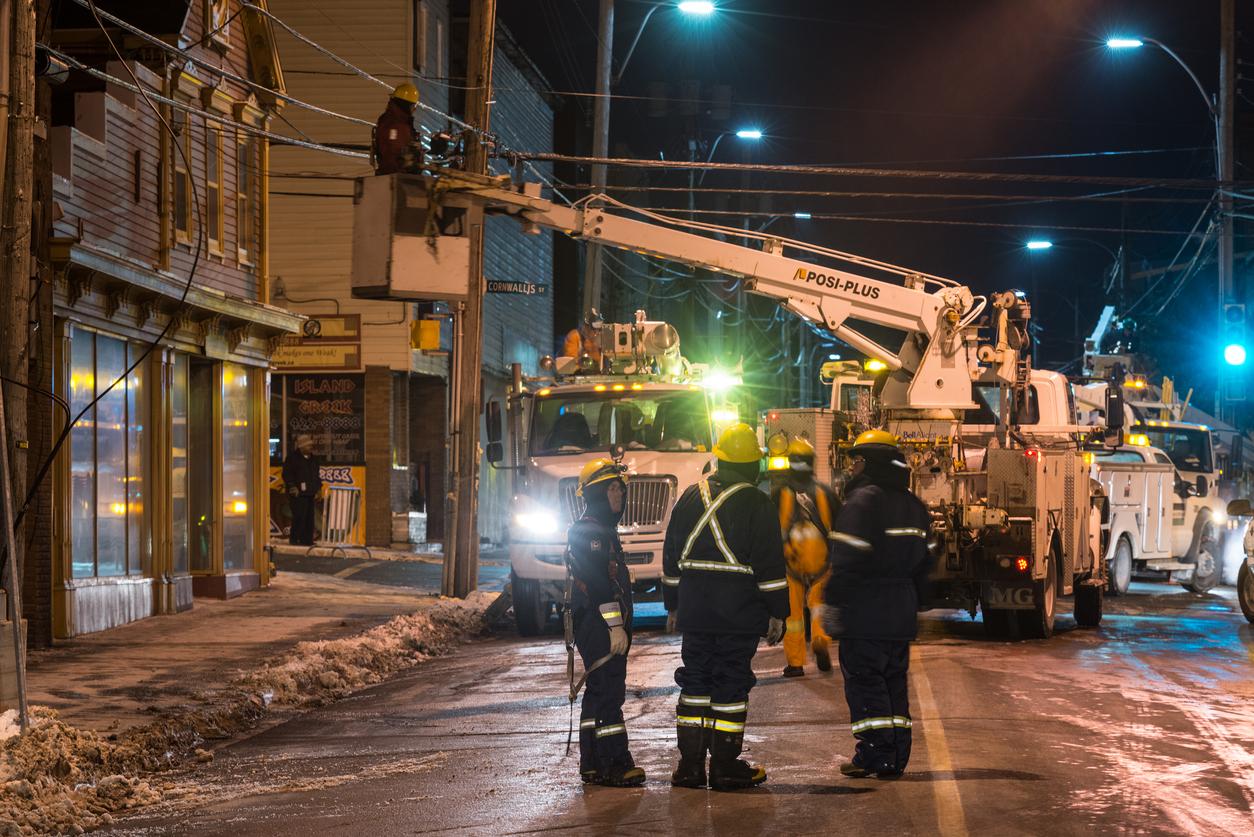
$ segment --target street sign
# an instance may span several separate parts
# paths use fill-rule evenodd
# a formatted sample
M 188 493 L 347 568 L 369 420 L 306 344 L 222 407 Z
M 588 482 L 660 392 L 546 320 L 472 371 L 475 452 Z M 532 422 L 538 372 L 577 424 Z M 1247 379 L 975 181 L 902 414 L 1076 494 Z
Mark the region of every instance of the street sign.
M 534 296 L 548 296 L 549 286 L 530 282 L 523 282 L 496 280 L 489 279 L 486 283 L 488 292 L 492 293 Z

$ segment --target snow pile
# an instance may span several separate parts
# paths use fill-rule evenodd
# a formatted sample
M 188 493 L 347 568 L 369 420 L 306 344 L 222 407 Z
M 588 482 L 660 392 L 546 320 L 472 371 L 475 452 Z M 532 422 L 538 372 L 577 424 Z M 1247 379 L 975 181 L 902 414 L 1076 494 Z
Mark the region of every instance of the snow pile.
M 464 600 L 442 598 L 431 608 L 419 613 L 396 617 L 387 623 L 357 636 L 334 640 L 300 643 L 284 661 L 244 677 L 237 684 L 282 704 L 320 703 L 382 680 L 392 673 L 448 652 L 462 639 L 485 633 L 484 612 L 496 595 L 476 591 Z
M 7 740 L 20 732 L 20 725 L 18 719 L 18 710 L 14 709 L 10 709 L 0 714 L 0 743 Z
M 383 679 L 389 674 L 452 650 L 460 641 L 484 633 L 484 612 L 496 595 L 476 592 L 465 600 L 442 599 L 424 612 L 398 617 L 358 636 L 333 641 L 301 643 L 278 664 L 248 675 L 220 690 L 206 694 L 201 704 L 118 734 L 104 735 L 71 727 L 47 707 L 32 706 L 28 734 L 0 740 L 0 835 L 75 834 L 112 824 L 114 814 L 160 800 L 162 792 L 143 778 L 186 762 L 206 762 L 213 754 L 201 746 L 210 740 L 228 738 L 259 723 L 272 701 L 295 707 L 325 703 L 354 689 Z M 8 711 L 0 716 L 0 737 L 17 721 Z

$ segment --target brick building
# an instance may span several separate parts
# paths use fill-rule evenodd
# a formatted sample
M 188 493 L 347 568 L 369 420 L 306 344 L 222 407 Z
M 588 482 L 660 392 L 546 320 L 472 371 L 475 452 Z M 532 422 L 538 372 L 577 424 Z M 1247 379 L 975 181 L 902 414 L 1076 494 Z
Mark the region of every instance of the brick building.
M 416 304 L 353 299 L 350 291 L 353 178 L 374 173 L 367 160 L 294 147 L 275 148 L 271 161 L 273 303 L 315 318 L 360 318 L 360 353 L 353 359 L 334 357 L 289 371 L 280 362 L 274 393 L 287 392 L 293 376 L 307 380 L 330 374 L 361 383 L 364 399 L 359 414 L 364 437 L 360 450 L 347 451 L 331 432 L 294 420 L 289 396 L 273 403 L 272 413 L 289 417 L 272 428 L 273 464 L 301 429 L 314 430 L 317 453 L 344 466 L 341 476 L 364 495 L 364 522 L 359 537 L 368 545 L 386 545 L 403 537 L 405 526 L 394 524 L 414 505 L 426 511 L 426 540 L 443 539 L 448 432 L 448 362 L 445 354 L 410 349 L 410 327 L 421 314 Z M 466 40 L 465 5 L 439 0 L 361 0 L 350 5 L 322 0 L 271 0 L 270 9 L 303 35 L 392 86 L 408 81 L 418 86 L 422 103 L 443 113 L 463 113 L 459 76 L 464 75 Z M 369 149 L 373 124 L 389 100 L 389 87 L 361 77 L 281 30 L 277 34 L 290 94 L 357 121 L 291 108 L 283 113 L 292 130 L 358 152 Z M 508 146 L 540 151 L 552 148 L 553 110 L 547 84 L 503 28 L 498 29 L 492 128 Z M 510 362 L 523 362 L 526 372 L 535 372 L 539 357 L 552 351 L 552 296 L 489 295 L 485 305 L 484 338 L 485 392 L 490 396 L 504 391 Z M 552 286 L 552 235 L 527 236 L 510 221 L 494 219 L 488 223 L 484 270 L 488 278 Z M 481 533 L 492 539 L 502 536 L 508 487 L 485 463 L 481 483 Z M 419 109 L 418 121 L 427 132 L 450 128 L 446 119 Z
M 191 607 L 194 595 L 229 597 L 267 583 L 266 435 L 270 356 L 279 338 L 299 329 L 300 317 L 267 304 L 267 140 L 251 129 L 268 129 L 280 106 L 275 96 L 246 82 L 282 91 L 283 79 L 270 23 L 235 0 L 150 3 L 113 1 L 97 5 L 125 23 L 105 23 L 124 60 L 119 62 L 90 13 L 74 3 L 56 4 L 48 37 L 55 47 L 110 78 L 75 69 L 53 90 L 49 139 L 56 219 L 51 242 L 54 320 L 43 333 L 51 348 L 46 385 L 67 401 L 71 416 L 83 413 L 58 456 L 47 488 L 51 522 L 30 553 L 51 562 L 50 577 L 27 596 L 32 640 L 72 636 Z M 54 432 L 64 426 L 63 412 L 48 412 Z M 155 100 L 161 117 L 133 87 L 135 83 Z

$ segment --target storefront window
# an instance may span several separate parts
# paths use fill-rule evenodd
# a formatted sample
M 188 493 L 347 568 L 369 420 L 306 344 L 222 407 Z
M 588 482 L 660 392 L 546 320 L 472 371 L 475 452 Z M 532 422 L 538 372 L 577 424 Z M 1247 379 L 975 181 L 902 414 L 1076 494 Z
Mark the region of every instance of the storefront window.
M 124 341 L 71 326 L 69 396 L 74 416 L 81 412 L 96 398 L 94 405 L 72 429 L 70 457 L 71 489 L 71 573 L 73 577 L 116 576 L 143 572 L 149 553 L 149 530 L 144 515 L 145 426 L 146 400 L 142 366 L 127 376 L 129 361 L 138 358 L 140 349 L 130 349 Z
M 172 566 L 176 575 L 189 573 L 188 528 L 188 449 L 189 439 L 188 416 L 188 355 L 178 354 L 174 359 L 172 380 L 171 403 L 172 422 L 171 431 L 172 465 L 171 474 L 172 504 Z
M 74 427 L 71 434 L 70 495 L 70 515 L 72 562 L 71 573 L 73 577 L 89 577 L 95 574 L 95 466 L 94 437 L 95 409 L 89 409 Z M 90 404 L 95 395 L 94 358 L 94 341 L 92 333 L 73 328 L 70 345 L 69 398 L 71 413 L 76 416 Z
M 249 372 L 245 367 L 225 362 L 222 375 L 222 433 L 223 473 L 222 480 L 224 509 L 223 522 L 223 548 L 225 570 L 244 570 L 253 568 L 252 490 L 252 429 L 250 425 L 251 406 Z

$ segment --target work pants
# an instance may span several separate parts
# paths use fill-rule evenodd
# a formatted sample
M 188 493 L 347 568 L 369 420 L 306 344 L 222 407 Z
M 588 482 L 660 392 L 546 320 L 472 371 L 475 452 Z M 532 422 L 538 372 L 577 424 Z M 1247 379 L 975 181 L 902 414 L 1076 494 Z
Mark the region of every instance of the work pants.
M 315 500 L 314 496 L 301 495 L 293 497 L 289 495 L 289 503 L 292 519 L 289 538 L 289 543 L 295 545 L 313 546 L 314 542 L 314 514 Z
M 588 674 L 581 705 L 580 720 L 580 772 L 607 771 L 613 767 L 633 767 L 634 763 L 630 754 L 622 710 L 625 699 L 625 683 L 627 658 L 625 654 L 613 656 Z M 585 611 L 577 621 L 574 630 L 575 644 L 586 671 L 610 651 L 609 630 L 597 611 Z
M 811 644 L 816 656 L 829 654 L 830 638 L 823 627 L 820 616 L 825 587 L 831 571 L 809 584 L 790 575 L 787 579 L 790 599 L 790 612 L 783 641 L 787 666 L 803 667 L 806 660 L 805 611 L 808 606 L 811 616 Z
M 879 774 L 895 774 L 905 770 L 911 751 L 911 722 L 908 703 L 907 677 L 909 660 L 909 641 L 842 638 L 839 643 L 839 662 L 844 681 L 845 694 L 851 715 L 852 731 L 857 741 L 853 762 L 857 766 Z
M 684 632 L 682 639 L 681 656 L 683 665 L 676 670 L 675 679 L 681 690 L 677 711 L 677 730 L 680 734 L 681 752 L 683 756 L 683 729 L 695 726 L 698 721 L 707 734 L 706 741 L 712 736 L 720 736 L 727 746 L 711 747 L 711 753 L 716 758 L 725 753 L 732 760 L 739 756 L 745 725 L 749 692 L 756 683 L 751 663 L 759 642 L 757 635 Z

